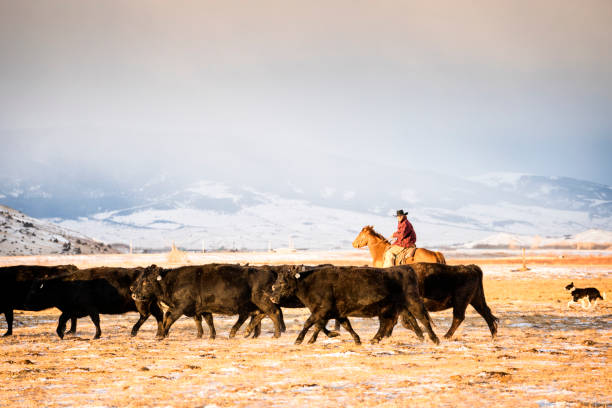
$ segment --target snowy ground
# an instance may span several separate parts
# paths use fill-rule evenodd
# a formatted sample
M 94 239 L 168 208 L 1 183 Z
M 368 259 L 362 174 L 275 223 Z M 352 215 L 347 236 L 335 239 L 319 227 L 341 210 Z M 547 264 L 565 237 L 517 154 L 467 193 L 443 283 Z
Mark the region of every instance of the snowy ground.
M 375 319 L 352 319 L 354 327 L 364 341 L 364 346 L 355 346 L 347 332 L 332 340 L 321 336 L 315 345 L 294 346 L 293 342 L 309 312 L 303 309 L 283 309 L 288 330 L 280 339 L 272 339 L 272 324 L 266 318 L 260 339 L 226 338 L 235 317 L 215 316 L 218 339 L 196 339 L 193 321 L 183 317 L 173 326 L 169 338 L 160 342 L 154 340 L 155 326 L 153 320 L 146 322 L 137 338 L 129 338 L 129 330 L 138 317 L 133 313 L 120 316 L 102 316 L 102 340 L 93 341 L 94 327 L 87 319 L 80 319 L 77 336 L 60 341 L 54 333 L 58 311 L 17 312 L 14 337 L 0 339 L 0 376 L 4 385 L 0 391 L 0 406 L 217 406 L 282 407 L 303 405 L 318 406 L 462 406 L 543 407 L 610 406 L 612 402 L 612 371 L 610 365 L 612 330 L 612 306 L 609 295 L 612 291 L 612 264 L 591 265 L 589 261 L 567 265 L 558 261 L 552 265 L 535 264 L 529 272 L 511 272 L 519 266 L 515 263 L 484 263 L 486 300 L 500 321 L 499 337 L 492 342 L 485 322 L 471 308 L 453 340 L 443 340 L 438 347 L 427 341 L 421 344 L 412 333 L 398 326 L 392 337 L 377 345 L 367 344 L 379 326 Z M 570 279 L 579 287 L 594 286 L 608 293 L 608 299 L 592 310 L 567 309 L 568 293 L 563 289 Z M 450 324 L 451 311 L 432 313 L 438 335 L 442 335 Z M 4 330 L 5 322 L 0 318 L 0 330 Z

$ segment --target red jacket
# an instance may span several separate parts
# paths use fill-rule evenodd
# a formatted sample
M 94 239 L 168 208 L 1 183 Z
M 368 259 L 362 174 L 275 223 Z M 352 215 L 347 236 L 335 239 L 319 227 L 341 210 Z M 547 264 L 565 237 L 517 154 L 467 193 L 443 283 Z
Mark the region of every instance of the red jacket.
M 416 234 L 412 225 L 407 219 L 405 216 L 401 221 L 398 222 L 398 227 L 397 231 L 392 236 L 397 239 L 394 245 L 401 246 L 407 248 L 415 246 L 416 240 Z

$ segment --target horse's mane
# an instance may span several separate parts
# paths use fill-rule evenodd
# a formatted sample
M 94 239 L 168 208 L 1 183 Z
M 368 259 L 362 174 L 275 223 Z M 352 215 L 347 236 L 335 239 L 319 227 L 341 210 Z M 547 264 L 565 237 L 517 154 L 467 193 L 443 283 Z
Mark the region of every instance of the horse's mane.
M 374 236 L 380 239 L 384 242 L 386 243 L 390 243 L 383 235 L 379 233 L 374 230 L 373 226 L 369 225 L 368 225 L 364 227 L 364 230 L 368 231 L 370 233 Z

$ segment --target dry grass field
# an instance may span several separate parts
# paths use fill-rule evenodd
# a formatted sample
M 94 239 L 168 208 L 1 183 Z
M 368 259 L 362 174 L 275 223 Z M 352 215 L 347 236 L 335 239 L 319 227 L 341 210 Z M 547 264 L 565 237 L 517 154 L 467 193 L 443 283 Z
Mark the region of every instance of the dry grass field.
M 469 307 L 466 319 L 452 340 L 444 340 L 437 346 L 428 341 L 422 343 L 410 332 L 398 325 L 392 337 L 376 345 L 367 343 L 377 329 L 377 320 L 352 318 L 353 325 L 365 343 L 357 347 L 344 330 L 339 338 L 330 339 L 320 336 L 317 344 L 296 346 L 292 343 L 308 314 L 305 309 L 284 309 L 287 332 L 279 339 L 272 339 L 272 321 L 265 319 L 261 337 L 257 339 L 238 338 L 229 340 L 227 334 L 236 317 L 215 316 L 218 338 L 213 340 L 197 339 L 193 320 L 183 317 L 172 327 L 169 338 L 159 342 L 154 339 L 156 326 L 153 319 L 145 323 L 137 338 L 130 338 L 129 331 L 138 316 L 134 313 L 118 316 L 102 315 L 102 339 L 93 341 L 94 327 L 88 319 L 80 319 L 77 335 L 61 340 L 54 333 L 58 312 L 54 310 L 38 312 L 16 312 L 14 336 L 0 339 L 0 406 L 38 407 L 89 406 L 205 406 L 212 407 L 367 406 L 400 407 L 408 406 L 595 407 L 612 406 L 612 371 L 610 367 L 612 332 L 612 266 L 590 261 L 565 263 L 558 261 L 536 265 L 530 272 L 509 272 L 519 266 L 514 263 L 483 262 L 487 302 L 500 321 L 498 338 L 492 342 L 484 320 Z M 577 287 L 594 286 L 608 293 L 608 300 L 600 302 L 593 310 L 567 309 L 568 293 L 563 289 L 572 279 Z M 450 324 L 451 310 L 432 314 L 438 335 L 442 336 Z M 0 317 L 0 330 L 6 327 L 4 319 Z

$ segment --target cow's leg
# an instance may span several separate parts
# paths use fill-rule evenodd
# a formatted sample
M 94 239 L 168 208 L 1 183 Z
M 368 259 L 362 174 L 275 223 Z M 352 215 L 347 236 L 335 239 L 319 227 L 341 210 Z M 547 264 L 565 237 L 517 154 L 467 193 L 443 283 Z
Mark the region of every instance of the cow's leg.
M 253 338 L 258 338 L 261 334 L 261 321 L 260 323 L 255 325 L 253 331 Z
M 197 338 L 202 338 L 203 334 L 202 319 L 202 315 L 196 313 L 193 318 L 196 326 L 197 332 Z
M 251 313 L 250 316 L 250 321 L 246 328 L 244 337 L 247 338 L 252 334 L 252 338 L 258 338 L 261 333 L 261 322 L 265 316 L 262 312 L 258 310 Z
M 216 338 L 216 331 L 214 326 L 213 317 L 212 313 L 203 313 L 203 316 L 206 323 L 209 329 L 209 339 L 212 340 Z
M 163 325 L 162 339 L 168 336 L 169 330 L 172 325 L 183 315 L 182 310 L 183 309 L 169 309 L 165 314 Z
M 340 336 L 340 333 L 337 331 L 332 331 L 328 330 L 324 325 L 324 327 L 320 329 L 328 338 L 332 338 Z M 337 325 L 339 326 L 339 322 L 336 320 L 335 320 Z
M 341 325 L 338 319 L 335 319 L 335 323 L 334 330 L 339 332 Z
M 236 334 L 239 329 L 249 316 L 249 313 L 243 312 L 241 314 L 240 312 L 238 319 L 231 329 L 230 331 L 229 338 L 233 338 Z
M 439 340 L 437 336 L 433 330 L 431 326 L 431 319 L 423 303 L 420 298 L 418 300 L 411 297 L 408 297 L 406 301 L 408 312 L 410 312 L 415 318 L 419 320 L 424 327 L 430 338 L 435 344 L 439 344 Z M 462 309 L 465 310 L 465 307 Z
M 70 317 L 66 312 L 62 312 L 58 320 L 58 324 L 56 330 L 57 335 L 62 339 L 63 339 L 66 327 L 66 324 Z
M 251 314 L 251 319 L 246 329 L 244 337 L 246 338 L 253 334 L 253 339 L 259 336 L 261 332 L 261 321 L 267 316 L 258 310 Z
M 444 338 L 449 339 L 451 338 L 464 319 L 465 315 L 464 312 L 466 311 L 459 309 L 453 309 L 453 319 L 450 327 L 447 332 L 444 336 Z
M 374 337 L 369 342 L 373 344 L 379 343 L 382 338 L 386 336 L 387 333 L 392 332 L 393 327 L 397 321 L 397 313 L 389 314 L 388 313 L 383 315 L 379 316 L 379 328 L 377 332 Z
M 394 321 L 388 328 L 383 334 L 384 337 L 391 337 L 391 336 L 393 332 L 394 328 L 398 321 L 398 320 L 397 316 Z M 380 323 L 380 318 L 379 320 L 379 325 Z
M 96 330 L 95 334 L 93 338 L 94 339 L 99 339 L 101 336 L 101 331 L 99 314 L 96 312 L 94 312 L 89 315 L 91 319 L 95 326 Z
M 401 322 L 403 326 L 407 329 L 411 330 L 415 333 L 419 340 L 423 341 L 424 339 L 423 333 L 415 318 L 411 313 L 407 312 L 403 312 L 401 315 Z
M 64 334 L 74 335 L 76 334 L 77 326 L 77 318 L 75 317 L 71 317 L 70 320 L 71 320 L 71 324 L 70 329 Z
M 383 337 L 390 337 L 393 331 L 393 329 L 396 324 L 398 319 L 398 315 L 396 313 L 394 316 L 390 316 L 386 321 L 386 328 L 383 330 L 381 340 L 382 338 Z
M 270 301 L 269 297 L 265 296 L 252 298 L 252 302 L 273 321 L 274 325 L 274 333 L 273 337 L 276 338 L 280 337 L 282 331 L 282 327 L 284 327 L 283 317 L 281 312 L 279 306 Z
M 485 300 L 483 296 L 476 295 L 472 300 L 471 304 L 474 309 L 483 317 L 487 324 L 490 330 L 492 338 L 495 338 L 497 331 L 498 320 L 492 313 Z
M 355 344 L 360 345 L 361 341 L 359 336 L 353 329 L 348 318 L 344 317 L 345 318 L 340 318 L 339 320 L 342 326 L 346 330 L 350 333 L 355 343 Z
M 274 310 L 273 308 L 271 312 L 269 315 L 273 321 L 274 325 L 274 333 L 273 337 L 278 339 L 281 335 L 282 331 L 282 327 L 284 327 L 283 317 L 278 306 L 275 305 Z
M 325 335 L 330 338 L 332 338 L 340 336 L 340 334 L 337 330 L 331 331 L 327 330 L 327 329 L 325 326 L 322 330 Z M 336 323 L 339 324 L 337 321 L 336 319 Z
M 7 330 L 4 334 L 3 337 L 11 336 L 12 334 L 13 319 L 14 317 L 13 313 L 13 309 L 6 309 L 4 312 L 5 317 L 7 325 Z
M 447 332 L 444 336 L 444 338 L 449 339 L 452 337 L 456 330 L 465 318 L 465 313 L 467 306 L 471 301 L 465 297 L 461 297 L 459 298 L 455 297 L 452 299 L 453 309 L 453 319 L 450 327 Z
M 308 344 L 312 344 L 315 343 L 319 334 L 325 326 L 327 324 L 327 320 L 323 320 L 325 321 L 320 321 L 315 324 L 315 328 L 311 337 L 308 342 Z
M 332 338 L 340 336 L 339 330 L 340 326 L 339 320 L 335 319 L 335 325 L 336 327 L 334 331 L 332 331 L 328 330 L 324 325 L 324 327 L 320 329 L 328 338 Z
M 379 322 L 379 328 L 377 332 L 374 337 L 370 341 L 372 344 L 377 343 L 382 339 L 388 330 L 388 325 L 385 318 L 382 316 L 378 316 Z
M 384 337 L 391 337 L 392 334 L 395 326 L 397 325 L 399 315 L 395 317 L 393 322 L 389 325 L 387 330 L 383 333 Z
M 312 325 L 318 320 L 317 316 L 313 313 L 308 318 L 305 322 L 302 329 L 299 334 L 295 341 L 295 344 L 301 344 L 306 334 Z
M 148 318 L 150 316 L 150 312 L 146 314 L 140 314 L 139 319 L 134 325 L 131 331 L 131 336 L 134 337 L 136 336 L 140 328 Z
M 151 303 L 149 309 L 151 314 L 155 317 L 157 323 L 158 329 L 157 327 L 156 338 L 158 338 L 159 339 L 163 337 L 163 326 L 164 314 L 156 303 Z
M 249 325 L 252 326 L 252 333 L 253 333 L 252 337 L 253 339 L 258 338 L 261 334 L 261 319 L 258 324 L 253 324 L 254 321 L 256 316 L 262 312 L 258 311 L 251 315 L 251 320 Z M 266 316 L 262 314 L 262 318 Z
M 282 313 L 282 308 L 278 307 L 278 309 L 280 314 L 281 332 L 284 333 L 286 332 L 286 326 L 284 320 L 283 311 Z

